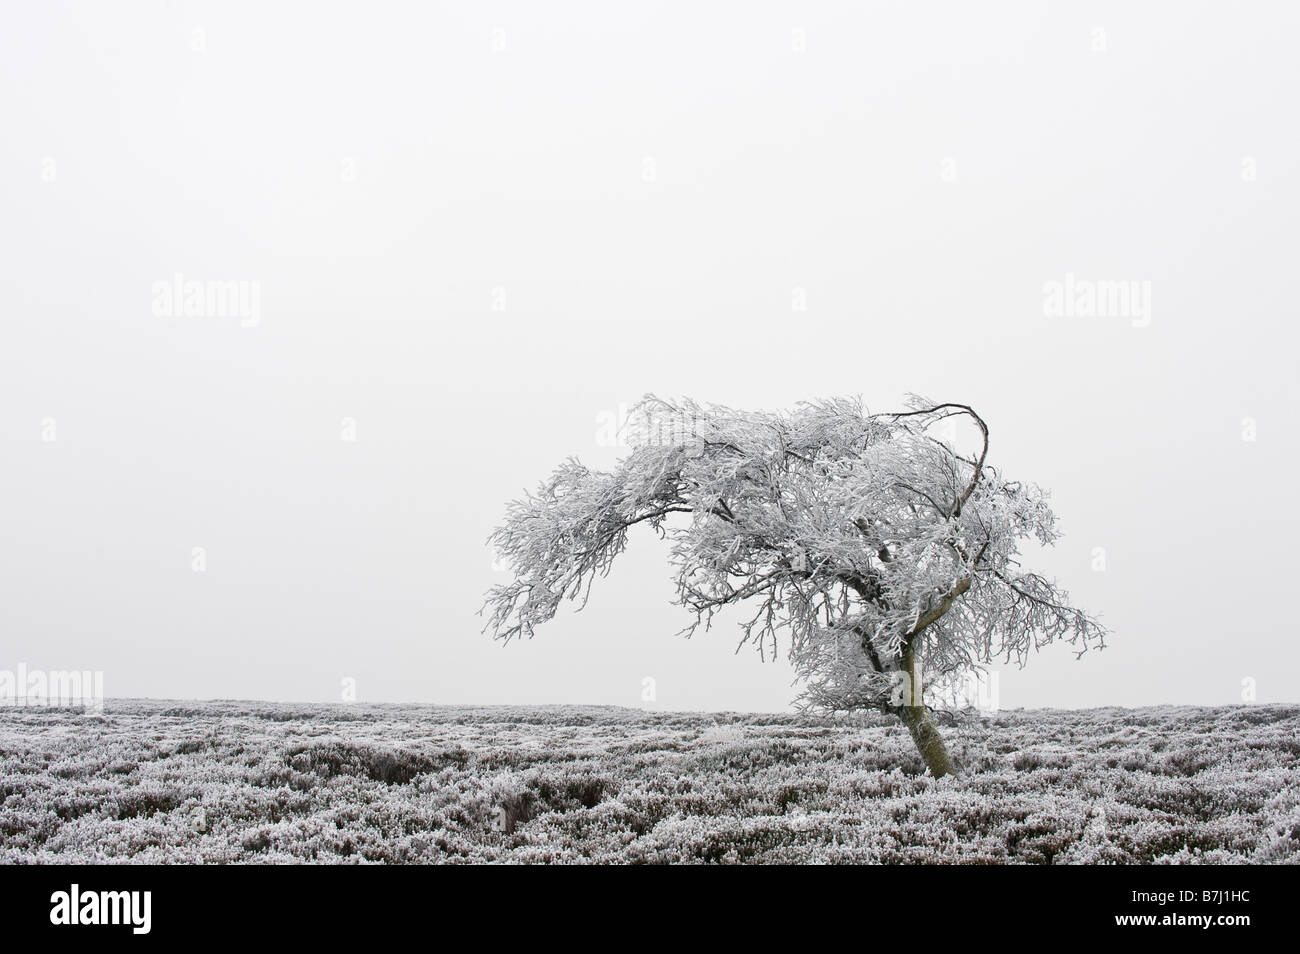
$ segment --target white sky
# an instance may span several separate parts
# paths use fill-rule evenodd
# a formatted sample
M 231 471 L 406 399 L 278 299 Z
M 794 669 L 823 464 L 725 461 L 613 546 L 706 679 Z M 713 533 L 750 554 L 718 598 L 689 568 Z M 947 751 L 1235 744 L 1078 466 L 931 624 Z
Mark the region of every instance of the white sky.
M 1257 679 L 1259 701 L 1296 701 L 1300 670 L 1293 591 L 1296 463 L 1300 64 L 1295 5 L 1081 4 L 553 4 L 177 3 L 6 5 L 0 37 L 0 668 L 103 669 L 107 695 L 336 701 L 348 676 L 362 701 L 642 704 L 642 679 L 655 678 L 658 708 L 782 710 L 794 695 L 785 663 L 762 665 L 726 624 L 684 642 L 662 545 L 645 529 L 582 614 L 558 616 L 532 642 L 503 648 L 479 632 L 481 593 L 500 578 L 483 543 L 506 502 L 570 454 L 601 467 L 621 453 L 598 441 L 599 419 L 648 391 L 766 409 L 826 395 L 861 394 L 874 409 L 894 409 L 907 391 L 973 404 L 991 424 L 992 460 L 1010 474 L 1052 488 L 1065 539 L 1036 562 L 1115 631 L 1110 649 L 1077 661 L 1061 646 L 1000 677 L 1003 707 L 1239 702 L 1243 678 Z M 255 327 L 228 316 L 156 316 L 153 284 L 173 277 L 257 282 L 261 304 Z M 1150 282 L 1151 318 L 1046 316 L 1044 283 L 1076 280 Z M 207 572 L 192 572 L 193 547 L 204 547 Z

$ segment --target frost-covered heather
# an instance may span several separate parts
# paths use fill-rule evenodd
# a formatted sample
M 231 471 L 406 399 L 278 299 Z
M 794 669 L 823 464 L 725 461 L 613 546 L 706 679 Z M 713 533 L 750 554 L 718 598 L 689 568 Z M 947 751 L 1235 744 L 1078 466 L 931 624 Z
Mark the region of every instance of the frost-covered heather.
M 927 775 L 905 728 L 881 716 L 838 721 L 797 715 L 667 714 L 608 708 L 489 708 L 110 701 L 102 715 L 39 709 L 0 709 L 0 862 L 818 862 L 1209 863 L 1300 862 L 1300 706 L 1010 712 L 967 719 L 945 730 L 963 776 L 936 781 Z

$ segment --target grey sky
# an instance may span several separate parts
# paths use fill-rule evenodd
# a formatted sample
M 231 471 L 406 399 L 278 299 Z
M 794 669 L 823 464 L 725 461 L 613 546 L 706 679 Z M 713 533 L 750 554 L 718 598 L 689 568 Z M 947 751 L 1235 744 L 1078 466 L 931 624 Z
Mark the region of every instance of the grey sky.
M 7 4 L 0 34 L 0 430 L 0 667 L 103 669 L 108 695 L 334 701 L 350 676 L 362 701 L 641 703 L 642 679 L 655 678 L 658 708 L 783 709 L 794 694 L 785 663 L 762 665 L 727 624 L 684 642 L 662 543 L 644 530 L 581 615 L 561 615 L 530 643 L 502 648 L 480 633 L 476 611 L 495 574 L 483 542 L 505 503 L 567 455 L 606 466 L 621 452 L 598 439 L 602 419 L 647 391 L 765 409 L 850 392 L 886 411 L 911 391 L 974 405 L 991 425 L 991 459 L 1010 474 L 1050 487 L 1066 538 L 1034 560 L 1115 631 L 1110 649 L 1077 662 L 1063 646 L 1000 678 L 1004 707 L 1236 702 L 1250 677 L 1261 701 L 1296 700 L 1300 658 L 1290 593 L 1298 518 L 1288 499 L 1296 463 L 1300 63 L 1293 52 L 1300 10 L 1290 5 L 799 4 L 583 4 Z M 1045 285 L 1135 281 L 1151 295 L 1143 315 L 1049 315 Z M 243 281 L 258 294 L 256 315 L 164 313 L 154 284 Z

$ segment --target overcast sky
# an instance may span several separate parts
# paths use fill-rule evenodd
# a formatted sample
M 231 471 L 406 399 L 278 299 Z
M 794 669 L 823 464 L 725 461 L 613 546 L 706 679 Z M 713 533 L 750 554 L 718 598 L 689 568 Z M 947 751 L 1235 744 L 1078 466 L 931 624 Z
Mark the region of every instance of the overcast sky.
M 1300 258 L 1299 7 L 1287 4 L 1061 4 L 91 3 L 5 5 L 0 47 L 0 668 L 102 669 L 107 696 L 337 701 L 347 678 L 362 701 L 613 704 L 674 709 L 782 710 L 795 695 L 790 668 L 736 649 L 739 615 L 686 642 L 662 543 L 644 526 L 583 613 L 563 612 L 530 642 L 503 647 L 480 633 L 482 592 L 502 579 L 484 542 L 506 503 L 569 455 L 607 467 L 624 451 L 601 438 L 608 421 L 646 392 L 772 410 L 814 397 L 860 394 L 873 410 L 894 410 L 908 392 L 972 404 L 991 425 L 991 460 L 1010 475 L 1051 488 L 1064 539 L 1031 560 L 1113 630 L 1110 648 L 1078 660 L 1060 646 L 999 677 L 1002 707 L 1236 703 L 1252 678 L 1260 701 L 1297 701 L 1300 655 L 1294 607 Z M 185 283 L 243 282 L 244 299 L 185 302 Z M 1129 306 L 1063 307 L 1119 285 L 1132 282 Z

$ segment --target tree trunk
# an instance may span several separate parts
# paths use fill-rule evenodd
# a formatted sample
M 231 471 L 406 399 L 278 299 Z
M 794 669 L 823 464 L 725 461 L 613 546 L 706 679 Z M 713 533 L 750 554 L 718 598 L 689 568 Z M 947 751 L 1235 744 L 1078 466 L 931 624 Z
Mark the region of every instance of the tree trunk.
M 925 763 L 935 778 L 956 774 L 956 770 L 942 738 L 925 705 L 909 706 L 904 705 L 897 710 L 899 717 L 907 727 Z
M 924 703 L 923 675 L 921 669 L 921 634 L 915 631 L 902 645 L 898 662 L 902 677 L 900 704 L 894 710 L 908 729 L 925 763 L 935 778 L 958 774 L 943 740 Z

